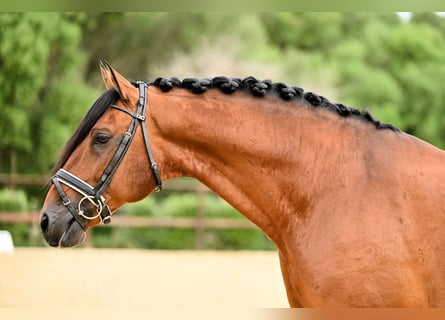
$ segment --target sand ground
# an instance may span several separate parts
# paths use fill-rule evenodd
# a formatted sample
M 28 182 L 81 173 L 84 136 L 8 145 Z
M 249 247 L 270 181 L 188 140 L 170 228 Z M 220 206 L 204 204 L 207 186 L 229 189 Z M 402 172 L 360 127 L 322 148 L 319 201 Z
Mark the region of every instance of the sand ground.
M 13 254 L 0 254 L 0 308 L 103 308 L 112 307 L 117 308 L 184 307 L 211 308 L 255 307 L 264 308 L 288 307 L 285 291 L 279 266 L 278 254 L 274 252 L 161 251 L 118 249 L 87 249 L 17 248 Z

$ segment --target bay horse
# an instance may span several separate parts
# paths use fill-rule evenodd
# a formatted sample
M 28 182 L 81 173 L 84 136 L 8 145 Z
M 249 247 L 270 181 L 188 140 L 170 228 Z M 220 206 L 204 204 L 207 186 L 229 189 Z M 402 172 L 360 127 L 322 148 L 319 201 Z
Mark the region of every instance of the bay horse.
M 293 307 L 406 307 L 445 306 L 445 152 L 388 124 L 376 120 L 370 114 L 339 104 L 332 104 L 328 99 L 300 88 L 249 77 L 244 79 L 221 77 L 200 80 L 196 79 L 159 78 L 150 83 L 129 81 L 106 62 L 100 62 L 102 76 L 108 90 L 95 102 L 66 146 L 55 168 L 55 173 L 41 212 L 41 228 L 48 245 L 70 247 L 84 241 L 88 229 L 101 222 L 108 223 L 112 213 L 125 203 L 141 200 L 152 192 L 161 190 L 163 180 L 186 176 L 198 179 L 258 226 L 273 242 L 277 249 L 289 303 Z

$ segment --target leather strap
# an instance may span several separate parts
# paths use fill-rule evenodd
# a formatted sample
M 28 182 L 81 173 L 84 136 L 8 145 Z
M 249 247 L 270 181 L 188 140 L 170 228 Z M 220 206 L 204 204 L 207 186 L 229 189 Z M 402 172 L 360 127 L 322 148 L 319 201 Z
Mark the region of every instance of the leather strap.
M 123 136 L 121 141 L 116 151 L 95 187 L 93 187 L 84 181 L 64 169 L 59 169 L 52 178 L 52 182 L 61 197 L 62 201 L 74 218 L 85 231 L 86 223 L 81 217 L 85 219 L 92 219 L 96 218 L 84 216 L 80 208 L 80 204 L 78 211 L 73 207 L 70 200 L 61 186 L 61 182 L 73 189 L 85 197 L 80 202 L 87 199 L 97 207 L 98 214 L 104 224 L 111 222 L 111 212 L 107 204 L 103 194 L 111 182 L 113 176 L 118 168 L 129 148 L 136 132 L 138 125 L 141 124 L 141 128 L 150 166 L 156 181 L 155 192 L 162 190 L 162 183 L 160 171 L 152 153 L 145 124 L 147 92 L 148 85 L 143 82 L 137 82 L 139 90 L 139 98 L 136 113 L 115 105 L 109 106 L 121 111 L 129 115 L 133 118 L 127 131 Z

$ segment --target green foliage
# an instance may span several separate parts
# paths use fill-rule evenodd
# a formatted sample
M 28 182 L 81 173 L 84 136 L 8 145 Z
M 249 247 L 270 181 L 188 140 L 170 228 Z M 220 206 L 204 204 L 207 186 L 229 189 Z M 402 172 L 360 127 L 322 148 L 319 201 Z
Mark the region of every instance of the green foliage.
M 399 108 L 399 112 L 404 121 L 404 128 L 407 132 L 423 138 L 441 147 L 445 147 L 445 129 L 444 122 L 440 121 L 444 115 L 445 109 L 445 92 L 443 88 L 445 81 L 445 63 L 436 64 L 431 62 L 426 62 L 421 65 L 412 64 L 408 64 L 398 74 L 399 80 L 403 88 L 409 88 L 404 97 L 403 108 Z
M 361 37 L 365 41 L 359 41 L 352 38 L 345 41 L 345 46 L 340 46 L 334 50 L 333 58 L 338 71 L 336 82 L 341 92 L 340 101 L 358 106 L 369 107 L 381 120 L 395 124 L 401 129 L 428 141 L 440 147 L 445 147 L 445 131 L 441 119 L 444 110 L 443 71 L 445 60 L 445 35 L 442 28 L 444 19 L 437 16 L 438 15 L 414 15 L 412 23 L 396 23 L 389 20 L 385 23 L 380 20 L 369 21 L 361 27 Z
M 445 147 L 445 125 L 442 119 L 445 109 L 445 18 L 432 13 L 413 13 L 411 21 L 403 21 L 394 13 L 296 13 L 284 12 L 255 14 L 215 13 L 39 13 L 0 13 L 0 137 L 0 172 L 48 173 L 62 147 L 103 87 L 98 70 L 98 59 L 106 58 L 133 79 L 161 76 L 175 76 L 184 71 L 190 77 L 202 71 L 203 76 L 213 76 L 218 65 L 229 76 L 254 75 L 303 87 L 336 102 L 346 103 L 358 108 L 367 108 L 382 121 L 395 124 L 401 129 L 441 147 Z M 163 247 L 176 248 L 182 241 L 183 247 L 192 248 L 194 242 L 191 230 L 139 230 L 104 228 L 98 230 L 95 239 L 101 247 L 109 237 L 118 246 L 128 246 Z M 157 197 L 123 208 L 122 214 L 166 215 L 191 217 L 195 214 L 199 199 L 194 195 L 176 195 Z M 271 243 L 252 231 L 209 231 L 204 234 L 206 246 L 213 248 L 240 248 L 242 243 L 250 247 L 265 247 Z M 211 217 L 242 217 L 236 211 L 218 198 L 208 196 L 203 199 L 205 206 L 204 215 Z
M 98 228 L 94 229 L 93 244 L 96 247 L 138 248 L 161 249 L 193 249 L 195 238 L 194 231 L 190 229 L 179 229 L 157 228 L 114 228 L 111 226 L 107 228 Z
M 82 35 L 81 29 L 73 15 L 67 15 L 59 13 L 2 13 L 0 17 L 0 61 L 2 90 L 0 90 L 0 103 L 2 114 L 0 118 L 0 159 L 0 163 L 4 163 L 2 171 L 18 170 L 20 172 L 27 172 L 46 171 L 54 160 L 56 144 L 59 149 L 61 144 L 68 136 L 67 132 L 61 135 L 58 131 L 74 130 L 73 120 L 79 120 L 75 105 L 66 105 L 66 100 L 62 103 L 55 105 L 52 99 L 57 92 L 62 97 L 66 98 L 71 94 L 77 101 L 82 103 L 80 111 L 85 111 L 85 99 L 81 100 L 83 90 L 73 90 L 83 87 L 82 82 L 77 81 L 78 74 L 74 77 L 69 77 L 81 61 L 82 55 L 79 51 L 79 46 Z M 18 168 L 5 166 L 10 155 L 18 155 Z M 41 147 L 47 148 L 49 143 L 54 145 L 49 153 L 48 149 L 40 150 Z M 57 117 L 53 110 L 60 110 L 59 115 L 63 113 L 64 117 Z M 52 130 L 50 137 L 45 135 L 45 130 Z M 29 161 L 30 157 L 37 161 Z M 43 157 L 35 157 L 36 154 Z
M 371 68 L 362 62 L 354 61 L 349 60 L 351 62 L 344 66 L 339 74 L 341 81 L 339 84 L 342 88 L 342 95 L 340 100 L 347 104 L 354 106 L 361 105 L 365 100 L 367 108 L 373 111 L 383 107 L 397 108 L 402 105 L 403 99 L 403 93 L 400 86 L 391 75 L 381 69 Z M 366 77 L 362 76 L 366 73 Z M 399 123 L 394 123 L 398 125 Z
M 209 195 L 205 198 L 204 207 L 204 212 L 205 216 L 210 217 L 220 217 L 238 219 L 243 219 L 244 217 L 237 211 L 226 202 L 220 198 L 213 195 Z
M 3 189 L 0 192 L 0 211 L 13 212 L 26 212 L 29 208 L 27 196 L 23 190 Z
M 232 229 L 228 230 L 207 230 L 204 235 L 204 249 L 221 250 L 241 250 L 245 249 L 250 250 L 275 250 L 275 247 L 271 241 L 259 230 L 251 230 Z
M 20 172 L 47 172 L 57 157 L 58 152 L 99 92 L 90 83 L 100 86 L 97 62 L 99 58 L 107 58 L 134 78 L 144 79 L 153 66 L 171 65 L 178 51 L 191 58 L 197 55 L 196 65 L 213 58 L 204 55 L 203 46 L 211 47 L 221 42 L 224 55 L 240 60 L 238 64 L 267 70 L 271 78 L 312 89 L 329 98 L 351 103 L 360 108 L 369 107 L 388 122 L 394 122 L 401 128 L 441 146 L 445 145 L 443 129 L 438 116 L 441 110 L 442 92 L 437 86 L 441 79 L 441 66 L 444 62 L 445 36 L 445 19 L 433 13 L 415 13 L 410 22 L 402 22 L 394 13 L 298 13 L 283 12 L 254 14 L 212 13 L 6 13 L 0 14 L 0 84 L 0 106 L 2 113 L 0 120 L 0 168 L 7 172 L 14 169 Z M 427 97 L 420 105 L 416 94 L 423 93 Z M 11 168 L 14 156 L 18 157 L 18 168 Z M 420 76 L 428 85 L 416 83 Z M 428 125 L 428 130 L 422 129 L 424 119 Z M 432 110 L 433 116 L 424 116 Z
M 171 216 L 177 216 L 192 217 L 196 215 L 197 209 L 197 194 L 180 193 L 176 193 L 171 195 L 162 202 L 162 210 L 159 211 L 164 215 Z
M 396 27 L 402 23 L 400 19 L 396 13 L 382 13 L 370 12 L 366 13 L 354 12 L 345 12 L 341 13 L 341 17 L 340 21 L 341 27 L 341 42 L 347 39 L 355 39 L 359 41 L 364 42 L 364 35 L 369 36 L 365 33 L 369 26 L 379 25 L 384 28 L 392 28 Z
M 144 228 L 115 228 L 111 227 L 95 229 L 93 234 L 93 245 L 99 247 L 120 247 L 162 249 L 194 249 L 196 240 L 196 235 L 194 229 Z M 172 217 L 182 217 L 195 218 L 198 208 L 198 196 L 193 193 L 173 193 L 158 200 L 154 195 L 136 203 L 125 205 L 118 214 L 134 215 L 138 216 L 142 215 Z M 251 230 L 236 229 L 228 230 L 219 230 L 205 229 L 203 239 L 203 249 L 220 250 L 238 250 L 242 249 L 257 250 L 274 250 L 274 246 L 270 241 L 259 229 Z M 224 201 L 214 195 L 208 194 L 203 198 L 204 208 L 204 215 L 208 218 L 214 218 L 221 217 L 237 219 L 246 219 Z
M 433 62 L 443 62 L 445 58 L 443 53 L 445 48 L 445 42 L 443 36 L 440 31 L 433 28 L 427 25 L 416 25 L 406 24 L 394 29 L 391 33 L 389 33 L 385 44 L 387 48 L 388 55 L 394 57 L 393 61 L 396 66 L 403 66 L 407 63 L 422 63 L 426 61 Z
M 35 163 L 36 168 L 40 171 L 46 172 L 53 166 L 59 155 L 61 148 L 72 134 L 89 108 L 100 93 L 98 90 L 89 87 L 79 82 L 75 73 L 69 72 L 61 80 L 54 84 L 49 88 L 45 97 L 45 113 L 41 118 L 37 118 L 32 121 L 34 130 L 39 132 L 40 134 L 33 137 L 34 152 L 37 156 Z
M 1 189 L 0 192 L 0 212 L 17 212 L 18 215 L 20 211 L 21 212 L 25 212 L 29 210 L 29 206 L 27 196 L 23 190 Z M 29 244 L 30 238 L 30 227 L 25 224 L 15 224 L 13 225 L 0 223 L 0 230 L 8 230 L 11 234 L 14 242 L 17 246 Z
M 119 211 L 120 214 L 124 214 L 136 216 L 152 216 L 156 215 L 159 210 L 159 206 L 155 196 L 154 195 L 146 198 L 140 201 L 133 203 L 128 204 L 123 206 Z
M 423 24 L 428 25 L 439 31 L 444 35 L 445 35 L 445 19 L 435 13 L 431 12 L 421 12 L 419 13 L 413 13 L 411 20 L 411 22 L 415 25 Z
M 337 41 L 340 36 L 340 13 L 294 13 L 284 12 L 275 14 L 262 14 L 263 20 L 267 29 L 270 40 L 280 48 L 287 48 L 291 47 L 309 51 L 322 51 L 329 50 Z
M 172 250 L 185 249 L 190 250 L 195 248 L 196 235 L 193 229 L 146 228 L 117 228 L 111 226 L 103 228 L 96 228 L 91 236 L 94 247 L 133 248 L 138 248 Z M 203 249 L 208 250 L 275 250 L 275 247 L 269 239 L 259 230 L 245 230 L 241 229 L 219 230 L 208 229 L 204 231 L 203 244 Z
M 173 193 L 160 199 L 158 199 L 154 194 L 138 202 L 125 205 L 124 207 L 119 210 L 120 213 L 129 215 L 158 216 L 187 217 L 195 217 L 199 206 L 199 194 L 187 192 L 188 193 Z M 204 215 L 208 217 L 242 218 L 242 215 L 240 214 L 232 207 L 220 198 L 212 194 L 205 194 L 201 201 L 203 201 Z

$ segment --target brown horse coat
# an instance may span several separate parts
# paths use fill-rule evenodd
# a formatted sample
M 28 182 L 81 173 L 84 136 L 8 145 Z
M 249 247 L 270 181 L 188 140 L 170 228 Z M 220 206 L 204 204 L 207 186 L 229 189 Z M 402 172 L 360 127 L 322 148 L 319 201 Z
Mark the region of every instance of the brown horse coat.
M 229 95 L 216 89 L 210 89 L 201 94 L 192 93 L 194 89 L 174 88 L 168 91 L 158 82 L 157 86 L 149 86 L 148 99 L 147 129 L 154 154 L 165 180 L 186 175 L 198 179 L 227 201 L 264 231 L 277 247 L 290 306 L 389 307 L 445 306 L 445 209 L 445 153 L 429 144 L 407 134 L 386 127 L 366 114 L 341 117 L 341 105 L 334 106 L 316 95 L 302 95 L 294 88 L 297 98 L 283 99 L 273 94 L 255 98 L 255 84 L 249 90 L 235 90 Z M 94 186 L 129 124 L 128 116 L 111 108 L 102 116 L 61 165 Z M 145 198 L 154 188 L 154 179 L 148 166 L 142 138 L 139 129 L 131 146 L 105 194 L 113 211 L 125 203 Z M 67 225 L 70 216 L 52 187 L 47 196 L 42 212 L 46 220 L 42 227 L 47 241 L 64 246 L 74 245 L 84 239 L 85 234 L 79 227 Z M 138 90 L 110 66 L 102 67 L 103 76 L 108 88 L 113 88 L 120 94 L 116 105 L 133 110 L 138 100 Z M 98 147 L 93 140 L 98 133 L 109 135 L 111 141 Z M 67 194 L 78 201 L 75 191 L 67 189 Z M 90 222 L 89 228 L 100 221 Z

